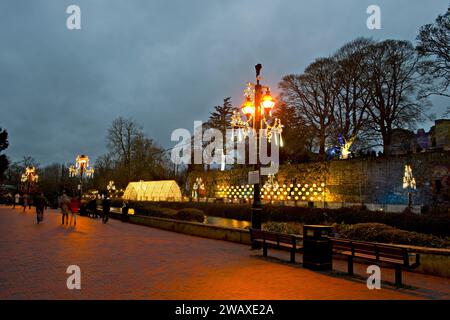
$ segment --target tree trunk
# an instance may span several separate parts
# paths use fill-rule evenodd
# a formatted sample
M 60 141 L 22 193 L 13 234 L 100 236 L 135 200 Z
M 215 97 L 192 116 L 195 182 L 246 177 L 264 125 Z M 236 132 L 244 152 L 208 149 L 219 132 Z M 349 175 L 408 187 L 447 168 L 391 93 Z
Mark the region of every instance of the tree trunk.
M 391 138 L 389 134 L 384 134 L 383 137 L 383 151 L 384 155 L 390 155 L 391 153 Z
M 320 143 L 319 154 L 319 158 L 323 160 L 324 158 L 325 160 L 325 134 L 323 133 L 321 133 L 320 138 Z

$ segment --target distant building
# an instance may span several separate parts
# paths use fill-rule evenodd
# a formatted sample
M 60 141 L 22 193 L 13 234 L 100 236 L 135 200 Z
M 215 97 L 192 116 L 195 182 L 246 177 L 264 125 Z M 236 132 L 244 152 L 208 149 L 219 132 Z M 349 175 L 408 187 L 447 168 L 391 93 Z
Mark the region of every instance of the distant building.
M 450 150 L 450 119 L 440 119 L 435 121 L 435 124 L 430 130 L 431 147 L 434 148 L 441 148 L 444 150 Z
M 404 154 L 416 151 L 417 147 L 417 142 L 416 135 L 412 131 L 404 129 L 398 128 L 392 130 L 390 149 L 392 154 Z
M 420 152 L 420 151 L 428 149 L 430 146 L 430 134 L 423 129 L 419 129 L 415 137 L 416 139 L 418 150 L 416 151 Z
M 416 134 L 412 131 L 404 129 L 393 129 L 391 137 L 391 154 L 398 154 L 396 155 L 411 153 L 423 152 L 434 149 L 450 150 L 450 119 L 440 119 L 435 121 L 435 125 L 431 127 L 430 131 L 428 133 L 423 129 L 419 129 Z

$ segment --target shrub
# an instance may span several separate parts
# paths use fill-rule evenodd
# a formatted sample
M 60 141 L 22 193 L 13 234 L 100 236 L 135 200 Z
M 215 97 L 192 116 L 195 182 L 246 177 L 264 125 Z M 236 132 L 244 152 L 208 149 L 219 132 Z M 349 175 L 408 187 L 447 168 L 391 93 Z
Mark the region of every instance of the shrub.
M 437 235 L 438 236 L 450 236 L 450 214 L 415 214 L 410 212 L 400 213 L 373 211 L 366 210 L 362 207 L 331 209 L 327 209 L 283 206 L 277 205 L 264 205 L 262 215 L 263 222 L 297 222 L 301 224 L 322 224 L 343 223 L 348 224 L 367 223 L 371 222 L 382 223 L 399 229 Z M 137 213 L 140 212 L 140 208 L 147 206 L 169 208 L 176 210 L 191 208 L 201 210 L 205 215 L 226 218 L 249 221 L 251 216 L 251 206 L 247 204 L 212 203 L 190 202 L 144 202 L 130 201 L 129 203 L 131 208 L 135 208 Z M 119 200 L 113 200 L 115 206 L 121 207 L 123 201 Z
M 189 221 L 200 222 L 204 222 L 205 218 L 205 216 L 202 210 L 197 209 L 193 208 L 184 208 L 186 209 L 182 209 L 178 210 L 175 216 L 175 219 Z
M 267 222 L 262 224 L 262 229 L 268 231 L 283 233 L 298 235 L 301 235 L 303 232 L 303 224 L 295 222 Z
M 167 207 L 163 207 L 153 202 L 144 202 L 130 201 L 129 206 L 135 210 L 135 215 L 143 215 L 161 218 L 165 218 L 178 220 L 198 222 L 203 222 L 205 218 L 203 211 L 198 209 L 192 208 L 184 208 L 178 209 Z M 121 200 L 114 200 L 112 206 L 121 206 L 122 202 Z
M 236 204 L 214 203 L 190 202 L 147 202 L 129 201 L 130 207 L 134 207 L 136 205 L 146 203 L 147 205 L 154 206 L 164 207 L 179 210 L 187 208 L 197 209 L 202 211 L 204 215 L 242 220 L 250 220 L 251 209 L 250 205 L 246 204 Z
M 173 219 L 176 215 L 178 211 L 170 208 L 167 208 L 155 206 L 142 205 L 138 205 L 134 207 L 136 214 L 141 215 L 146 215 L 156 217 L 165 218 L 169 218 Z
M 436 236 L 402 230 L 380 223 L 361 223 L 352 225 L 338 224 L 335 225 L 335 229 L 339 236 L 346 239 L 374 242 L 400 244 L 422 246 L 428 247 L 445 248 L 450 247 L 450 238 L 440 238 Z

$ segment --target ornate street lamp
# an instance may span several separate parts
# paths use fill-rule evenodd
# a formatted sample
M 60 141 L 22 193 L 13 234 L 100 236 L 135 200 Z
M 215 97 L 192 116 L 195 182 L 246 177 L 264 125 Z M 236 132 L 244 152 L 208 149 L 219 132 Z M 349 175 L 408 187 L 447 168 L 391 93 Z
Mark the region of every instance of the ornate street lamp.
M 260 84 L 260 72 L 262 68 L 261 64 L 255 65 L 256 75 L 256 84 L 248 83 L 244 92 L 245 100 L 241 108 L 242 112 L 245 116 L 244 120 L 238 112 L 234 112 L 231 119 L 231 124 L 234 128 L 238 128 L 240 136 L 241 130 L 245 136 L 253 129 L 256 135 L 256 144 L 257 160 L 254 169 L 258 174 L 258 183 L 254 184 L 253 193 L 254 191 L 251 218 L 252 228 L 257 229 L 261 229 L 261 217 L 262 211 L 261 196 L 261 192 L 259 180 L 260 170 L 260 161 L 259 157 L 260 151 L 260 129 L 264 129 L 265 137 L 270 143 L 273 136 L 276 144 L 278 136 L 280 147 L 283 144 L 281 136 L 282 130 L 282 125 L 280 119 L 272 117 L 272 111 L 275 105 L 275 101 L 271 95 L 269 87 Z
M 30 187 L 32 183 L 37 183 L 39 178 L 35 167 L 31 166 L 27 166 L 25 169 L 25 170 L 21 177 L 21 181 L 22 183 L 26 183 L 27 181 L 27 192 L 29 195 L 30 191 Z
M 78 188 L 80 191 L 80 197 L 82 196 L 82 192 L 83 178 L 85 174 L 87 178 L 92 178 L 94 174 L 94 169 L 89 166 L 89 157 L 85 155 L 78 155 L 75 162 L 75 166 L 73 166 L 73 165 L 69 167 L 69 173 L 70 177 L 76 177 L 78 174 L 80 177 L 80 183 Z

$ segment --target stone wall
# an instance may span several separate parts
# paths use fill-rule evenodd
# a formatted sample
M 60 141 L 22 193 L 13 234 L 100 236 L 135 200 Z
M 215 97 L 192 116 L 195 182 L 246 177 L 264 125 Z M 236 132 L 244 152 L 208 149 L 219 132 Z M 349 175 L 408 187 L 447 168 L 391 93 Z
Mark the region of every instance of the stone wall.
M 282 165 L 275 178 L 279 184 L 299 183 L 303 184 L 326 183 L 326 202 L 333 202 L 376 203 L 383 204 L 407 204 L 407 193 L 402 186 L 405 164 L 410 164 L 417 184 L 417 190 L 413 191 L 413 204 L 433 206 L 435 204 L 449 206 L 450 196 L 450 151 L 434 151 L 414 154 L 374 158 L 339 160 L 291 165 Z M 243 185 L 247 184 L 248 169 L 236 169 L 227 171 L 191 172 L 186 185 L 187 193 L 196 178 L 201 176 L 206 188 L 206 196 L 214 197 L 218 187 L 222 185 Z

